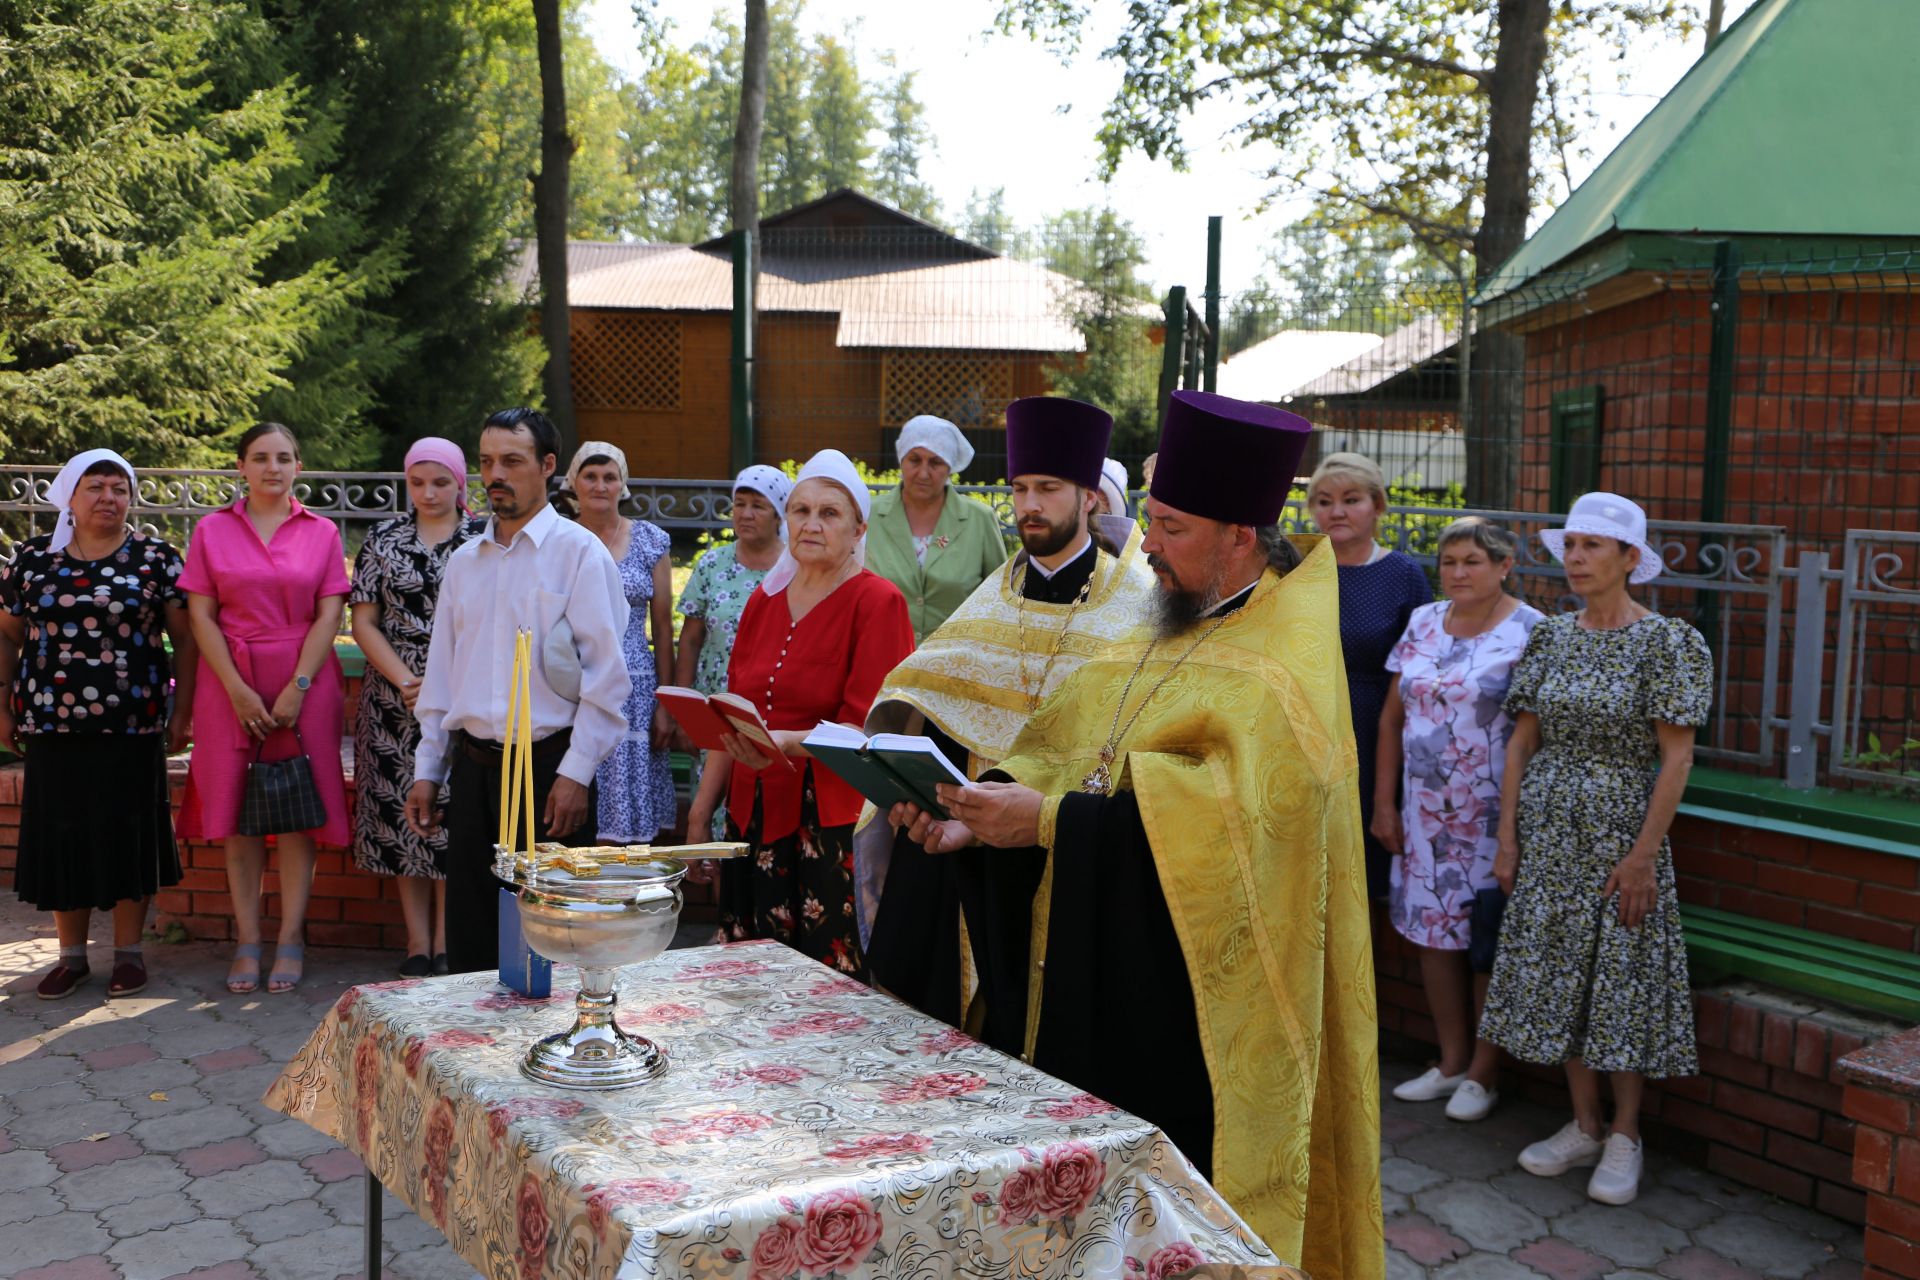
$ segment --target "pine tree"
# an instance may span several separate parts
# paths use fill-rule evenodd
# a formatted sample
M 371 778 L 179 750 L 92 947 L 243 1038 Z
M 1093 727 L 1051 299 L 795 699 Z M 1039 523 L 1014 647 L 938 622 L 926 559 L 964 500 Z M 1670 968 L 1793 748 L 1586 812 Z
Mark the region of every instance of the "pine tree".
M 328 209 L 328 184 L 311 176 L 299 137 L 306 122 L 303 93 L 291 76 L 228 97 L 219 83 L 228 58 L 260 43 L 258 20 L 236 8 L 152 0 L 0 0 L 0 449 L 12 461 L 52 462 L 84 447 L 116 447 L 140 465 L 226 464 L 234 437 L 256 419 L 262 400 L 289 387 L 289 366 L 331 325 L 362 300 L 365 285 L 324 260 L 286 271 L 274 265 Z M 321 435 L 313 442 L 322 449 L 345 445 L 341 435 Z
M 469 439 L 488 410 L 534 397 L 543 354 L 518 299 L 508 296 L 513 216 L 528 203 L 527 179 L 538 130 L 537 67 L 534 93 L 516 103 L 516 145 L 500 150 L 490 136 L 486 107 L 491 57 L 531 56 L 532 22 L 520 0 L 409 0 L 408 4 L 370 6 L 355 0 L 257 0 L 275 32 L 268 74 L 297 74 L 307 84 L 312 121 L 305 133 L 310 164 L 329 183 L 330 211 L 281 256 L 291 269 L 331 260 L 359 287 L 362 304 L 342 312 L 304 351 L 285 388 L 267 397 L 266 410 L 310 432 L 343 441 L 320 456 L 339 465 L 397 465 L 412 439 L 431 433 Z
M 914 72 L 903 72 L 888 81 L 880 103 L 881 122 L 886 139 L 873 160 L 873 195 L 907 213 L 931 222 L 939 222 L 941 215 L 939 203 L 930 186 L 921 178 L 920 165 L 933 144 L 931 129 L 925 122 L 925 106 L 914 96 Z

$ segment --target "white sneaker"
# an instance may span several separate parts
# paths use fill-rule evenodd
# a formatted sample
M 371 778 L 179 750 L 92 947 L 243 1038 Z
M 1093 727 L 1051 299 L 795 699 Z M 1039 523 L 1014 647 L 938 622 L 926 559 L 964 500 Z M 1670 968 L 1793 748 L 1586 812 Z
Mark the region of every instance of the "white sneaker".
M 1463 1080 L 1449 1099 L 1445 1109 L 1446 1118 L 1458 1121 L 1470 1122 L 1482 1120 L 1489 1114 L 1498 1099 L 1498 1091 L 1487 1089 L 1472 1080 Z
M 1573 1168 L 1595 1165 L 1600 1160 L 1603 1148 L 1602 1142 L 1587 1135 L 1576 1121 L 1571 1121 L 1551 1137 L 1531 1144 L 1520 1153 L 1518 1161 L 1523 1169 L 1538 1176 L 1555 1177 Z
M 1643 1165 L 1642 1145 L 1624 1134 L 1614 1133 L 1607 1138 L 1602 1157 L 1588 1185 L 1588 1195 L 1593 1200 L 1612 1205 L 1626 1205 L 1636 1198 Z
M 1392 1091 L 1394 1097 L 1402 1101 L 1415 1102 L 1431 1101 L 1451 1096 L 1467 1078 L 1465 1073 L 1455 1076 L 1445 1076 L 1437 1066 L 1429 1069 L 1422 1075 L 1397 1086 Z

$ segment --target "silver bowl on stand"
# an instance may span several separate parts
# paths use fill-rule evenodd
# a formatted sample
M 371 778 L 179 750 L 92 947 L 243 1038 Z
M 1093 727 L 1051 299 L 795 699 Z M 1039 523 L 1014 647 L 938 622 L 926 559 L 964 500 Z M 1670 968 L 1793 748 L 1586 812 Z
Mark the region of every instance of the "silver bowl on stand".
M 602 866 L 598 875 L 579 877 L 496 848 L 495 876 L 517 891 L 522 932 L 528 948 L 551 961 L 578 966 L 577 1019 L 570 1030 L 536 1041 L 522 1063 L 522 1073 L 544 1083 L 575 1089 L 614 1089 L 643 1083 L 661 1074 L 668 1064 L 664 1050 L 647 1038 L 626 1033 L 616 1023 L 615 969 L 654 958 L 667 949 L 675 934 L 683 901 L 679 886 L 686 873 L 685 863 L 669 857 L 643 857 L 627 863 Z

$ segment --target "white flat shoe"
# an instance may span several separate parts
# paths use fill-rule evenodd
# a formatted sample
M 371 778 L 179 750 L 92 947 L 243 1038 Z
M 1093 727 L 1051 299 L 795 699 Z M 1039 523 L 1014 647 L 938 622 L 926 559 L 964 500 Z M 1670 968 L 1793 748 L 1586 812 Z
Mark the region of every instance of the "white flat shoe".
M 1445 1076 L 1438 1067 L 1427 1069 L 1423 1075 L 1402 1083 L 1393 1089 L 1393 1096 L 1401 1101 L 1416 1102 L 1432 1101 L 1452 1096 L 1467 1078 L 1465 1073 L 1455 1076 Z
M 1489 1090 L 1470 1079 L 1462 1081 L 1447 1102 L 1445 1113 L 1448 1119 L 1465 1122 L 1472 1122 L 1484 1119 L 1494 1107 L 1499 1097 L 1497 1090 Z

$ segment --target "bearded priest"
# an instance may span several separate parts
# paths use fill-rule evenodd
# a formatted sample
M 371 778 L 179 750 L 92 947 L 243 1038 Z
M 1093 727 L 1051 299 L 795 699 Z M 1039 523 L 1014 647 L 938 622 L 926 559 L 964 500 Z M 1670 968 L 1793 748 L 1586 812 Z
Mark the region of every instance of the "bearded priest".
M 970 779 L 999 762 L 1040 703 L 1082 663 L 1143 621 L 1155 587 L 1141 544 L 1140 528 L 1123 516 L 1098 533 L 1093 525 L 1113 418 L 1097 406 L 1062 397 L 1027 397 L 1007 406 L 1006 438 L 1012 509 L 1022 548 L 999 573 L 982 583 L 947 621 L 889 675 L 866 721 L 867 733 L 926 733 Z M 886 822 L 875 822 L 856 838 L 857 878 L 872 909 L 866 955 L 875 984 L 933 1016 L 963 1026 L 978 989 L 973 953 L 990 941 L 961 929 L 960 892 L 950 860 L 929 855 L 908 839 L 895 840 Z M 985 1006 L 972 1005 L 976 1030 Z
M 1312 427 L 1284 410 L 1179 390 L 1170 403 L 1146 505 L 1151 523 L 1143 544 L 1158 581 L 1151 623 L 1077 669 L 1031 718 L 1000 765 L 971 786 L 940 789 L 950 822 L 901 805 L 889 817 L 931 853 L 948 853 L 991 910 L 971 927 L 1019 937 L 1018 965 L 996 962 L 980 975 L 989 997 L 988 1042 L 1158 1125 L 1279 1255 L 1321 1280 L 1377 1280 L 1385 1273 L 1380 1188 L 1377 1035 L 1355 774 L 1357 762 L 1338 635 L 1337 571 L 1330 543 L 1287 539 L 1277 523 Z

